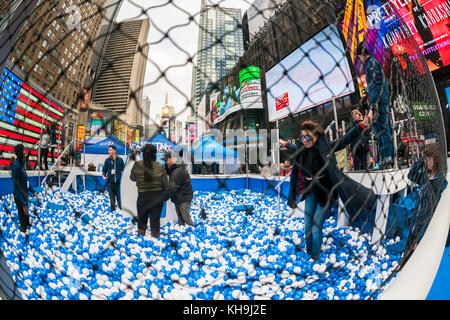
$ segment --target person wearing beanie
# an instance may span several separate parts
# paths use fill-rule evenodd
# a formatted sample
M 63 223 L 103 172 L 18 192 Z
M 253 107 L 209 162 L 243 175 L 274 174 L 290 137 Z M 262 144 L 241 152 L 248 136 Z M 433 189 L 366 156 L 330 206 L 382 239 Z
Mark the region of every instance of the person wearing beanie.
M 179 225 L 184 225 L 186 224 L 190 226 L 195 227 L 190 214 L 190 208 L 193 197 L 193 190 L 189 173 L 186 170 L 183 163 L 176 158 L 175 153 L 173 156 L 171 152 L 166 152 L 163 158 L 169 178 L 169 182 L 171 186 L 171 200 L 175 205 Z
M 11 168 L 11 174 L 14 184 L 14 192 L 13 194 L 19 217 L 20 229 L 21 232 L 25 233 L 27 229 L 31 224 L 29 219 L 28 202 L 28 192 L 32 193 L 35 197 L 37 202 L 39 199 L 38 195 L 28 181 L 28 177 L 25 168 L 25 158 L 24 147 L 21 143 L 15 146 L 14 151 L 16 155 L 16 160 L 13 164 Z

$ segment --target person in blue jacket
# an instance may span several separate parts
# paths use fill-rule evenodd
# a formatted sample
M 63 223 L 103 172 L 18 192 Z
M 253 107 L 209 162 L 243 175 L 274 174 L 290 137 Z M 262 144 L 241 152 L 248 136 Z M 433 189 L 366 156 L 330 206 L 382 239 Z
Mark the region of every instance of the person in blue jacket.
M 301 194 L 301 201 L 305 200 L 305 236 L 307 253 L 316 261 L 319 256 L 323 239 L 323 225 L 328 216 L 333 204 L 340 198 L 344 204 L 353 226 L 358 227 L 364 232 L 367 227 L 368 213 L 372 212 L 376 204 L 376 197 L 373 191 L 363 186 L 340 171 L 337 167 L 335 152 L 343 149 L 356 139 L 368 128 L 372 117 L 372 111 L 370 111 L 359 125 L 354 127 L 344 136 L 333 141 L 327 141 L 325 137 L 325 131 L 318 123 L 311 121 L 306 121 L 301 124 L 301 144 L 293 145 L 282 140 L 278 141 L 294 154 L 294 164 L 291 174 L 288 206 L 294 209 L 297 205 L 297 197 Z
M 380 163 L 380 168 L 383 169 L 392 168 L 393 162 L 394 151 L 392 139 L 392 130 L 390 120 L 391 113 L 390 102 L 390 90 L 388 81 L 385 76 L 383 66 L 374 57 L 370 55 L 363 41 L 357 48 L 357 55 L 361 62 L 365 64 L 366 68 L 366 78 L 369 104 L 374 112 L 374 117 L 373 130 L 374 134 L 377 139 Z
M 419 158 L 411 168 L 408 174 L 408 179 L 417 185 L 416 199 L 414 210 L 414 218 L 413 225 L 407 243 L 407 252 L 415 250 L 416 246 L 423 236 L 436 208 L 442 193 L 448 184 L 446 180 L 445 172 L 442 168 L 442 162 L 436 145 L 428 145 L 424 152 L 424 157 Z
M 125 166 L 123 159 L 118 156 L 116 150 L 116 146 L 112 145 L 108 149 L 108 153 L 109 157 L 105 160 L 104 165 L 102 169 L 102 175 L 103 179 L 107 180 L 109 196 L 110 196 L 110 201 L 111 211 L 115 211 L 116 207 L 116 200 L 119 207 L 121 210 L 120 185 L 121 177 Z
M 28 181 L 28 177 L 25 168 L 25 159 L 24 146 L 21 144 L 17 144 L 14 149 L 17 158 L 12 165 L 11 170 L 11 175 L 13 180 L 14 186 L 14 192 L 13 194 L 19 217 L 20 229 L 21 232 L 25 233 L 28 227 L 32 226 L 31 225 L 29 217 L 28 202 L 28 192 L 32 193 L 35 197 L 36 201 L 40 201 L 38 195 Z

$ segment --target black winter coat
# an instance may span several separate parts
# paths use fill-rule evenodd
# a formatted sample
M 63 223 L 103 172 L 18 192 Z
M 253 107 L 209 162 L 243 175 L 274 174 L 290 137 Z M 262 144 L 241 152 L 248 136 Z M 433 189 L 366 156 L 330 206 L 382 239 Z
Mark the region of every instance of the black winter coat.
M 357 136 L 356 139 L 351 142 L 350 146 L 350 150 L 352 153 L 361 154 L 368 153 L 370 150 L 369 146 L 370 136 L 370 130 L 366 129 L 360 134 L 362 135 Z M 351 129 L 356 126 L 360 126 L 361 120 L 354 122 L 353 123 Z
M 363 186 L 346 175 L 335 167 L 337 164 L 335 156 L 335 152 L 343 149 L 360 136 L 364 129 L 361 125 L 353 127 L 350 131 L 341 138 L 328 142 L 324 137 L 320 137 L 317 141 L 315 145 L 318 150 L 326 169 L 321 174 L 327 174 L 331 180 L 337 194 L 342 201 L 350 217 L 354 217 L 366 208 L 370 209 L 374 209 L 376 205 L 376 196 L 372 190 Z M 299 174 L 299 170 L 300 158 L 304 149 L 302 142 L 296 145 L 288 144 L 286 146 L 290 151 L 296 154 L 293 168 L 291 173 L 290 190 L 288 200 L 288 204 L 291 208 L 295 208 L 297 204 L 297 195 L 302 194 L 301 202 L 304 200 L 303 191 L 308 190 L 308 183 L 304 183 L 300 189 L 296 191 L 299 180 L 303 178 Z
M 185 170 L 184 165 L 175 164 L 170 168 L 166 168 L 167 172 L 169 176 L 169 182 L 172 187 L 170 191 L 171 195 L 171 199 L 173 203 L 177 204 L 185 202 L 192 201 L 193 197 L 193 190 L 189 173 Z

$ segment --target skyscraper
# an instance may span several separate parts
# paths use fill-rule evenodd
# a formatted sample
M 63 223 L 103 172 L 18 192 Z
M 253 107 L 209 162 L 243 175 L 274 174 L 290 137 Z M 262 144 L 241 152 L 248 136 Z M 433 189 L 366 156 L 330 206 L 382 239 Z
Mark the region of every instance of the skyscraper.
M 146 126 L 149 125 L 150 121 L 150 110 L 151 102 L 148 96 L 143 96 L 142 101 L 142 125 L 144 128 L 144 130 Z
M 57 1 L 53 0 L 45 1 L 40 0 L 37 4 L 31 15 L 24 25 L 9 58 L 15 66 L 19 67 L 30 79 L 36 83 L 44 90 L 60 101 L 72 108 L 79 108 L 84 81 L 86 76 L 89 62 L 93 52 L 91 42 L 97 38 L 100 26 L 104 19 L 103 6 L 107 0 L 96 0 L 84 2 L 77 5 L 72 0 Z
M 82 122 L 78 109 L 82 106 L 84 85 L 93 51 L 93 43 L 98 36 L 100 26 L 104 21 L 105 15 L 108 10 L 104 6 L 108 0 L 75 1 L 71 0 L 51 0 L 39 1 L 9 1 L 9 6 L 0 5 L 0 29 L 8 35 L 12 36 L 11 32 L 20 32 L 15 43 L 11 41 L 1 48 L 1 57 L 3 61 L 5 47 L 7 51 L 7 59 L 6 64 L 10 70 L 39 94 L 65 110 L 63 119 L 58 119 L 62 123 L 62 142 L 63 146 L 76 136 L 77 126 Z M 9 20 L 24 21 L 23 5 L 26 5 L 27 18 L 22 27 L 18 26 L 9 26 L 4 30 Z M 18 18 L 14 15 L 18 12 L 22 12 L 22 17 Z
M 203 96 L 217 86 L 221 78 L 225 76 L 235 65 L 239 59 L 243 54 L 243 36 L 241 24 L 242 21 L 241 10 L 232 8 L 223 8 L 218 6 L 208 5 L 205 0 L 202 0 L 199 26 L 197 63 L 193 70 L 192 101 L 195 115 L 197 112 L 197 108 Z
M 145 72 L 148 54 L 148 47 L 147 40 L 149 29 L 149 19 L 141 19 L 139 20 L 131 20 L 115 23 L 113 30 L 108 41 L 105 53 L 97 76 L 97 80 L 94 84 L 92 99 L 95 103 L 99 104 L 115 112 L 119 115 L 119 119 L 131 126 L 142 125 L 142 106 L 141 106 Z
M 88 71 L 84 84 L 84 88 L 92 88 L 96 80 L 96 76 L 100 68 L 102 58 L 103 58 L 110 36 L 113 30 L 118 13 L 123 2 L 123 0 L 106 0 L 104 5 L 105 13 L 103 21 L 100 27 L 100 31 L 97 38 L 93 41 L 93 47 L 94 51 L 90 60 Z

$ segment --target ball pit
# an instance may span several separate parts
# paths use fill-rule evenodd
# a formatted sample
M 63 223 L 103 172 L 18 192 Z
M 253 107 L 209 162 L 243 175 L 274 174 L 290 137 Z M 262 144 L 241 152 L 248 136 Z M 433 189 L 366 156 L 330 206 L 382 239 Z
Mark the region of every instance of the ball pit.
M 30 203 L 32 227 L 26 236 L 20 232 L 17 212 L 12 195 L 4 196 L 0 208 L 1 248 L 14 279 L 25 299 L 46 299 L 50 300 L 71 299 L 208 299 L 244 300 L 253 299 L 314 299 L 343 300 L 376 298 L 389 282 L 389 277 L 399 263 L 404 245 L 399 238 L 385 240 L 378 246 L 370 246 L 370 236 L 350 227 L 338 228 L 335 217 L 330 217 L 324 224 L 324 241 L 319 259 L 313 262 L 306 253 L 302 219 L 289 217 L 287 203 L 281 202 L 279 212 L 277 198 L 244 190 L 217 193 L 195 192 L 190 211 L 196 228 L 169 223 L 161 227 L 162 238 L 138 237 L 134 220 L 118 211 L 110 212 L 108 195 L 86 191 L 78 194 L 62 193 L 57 188 L 48 191 L 45 200 L 41 192 L 41 206 Z

